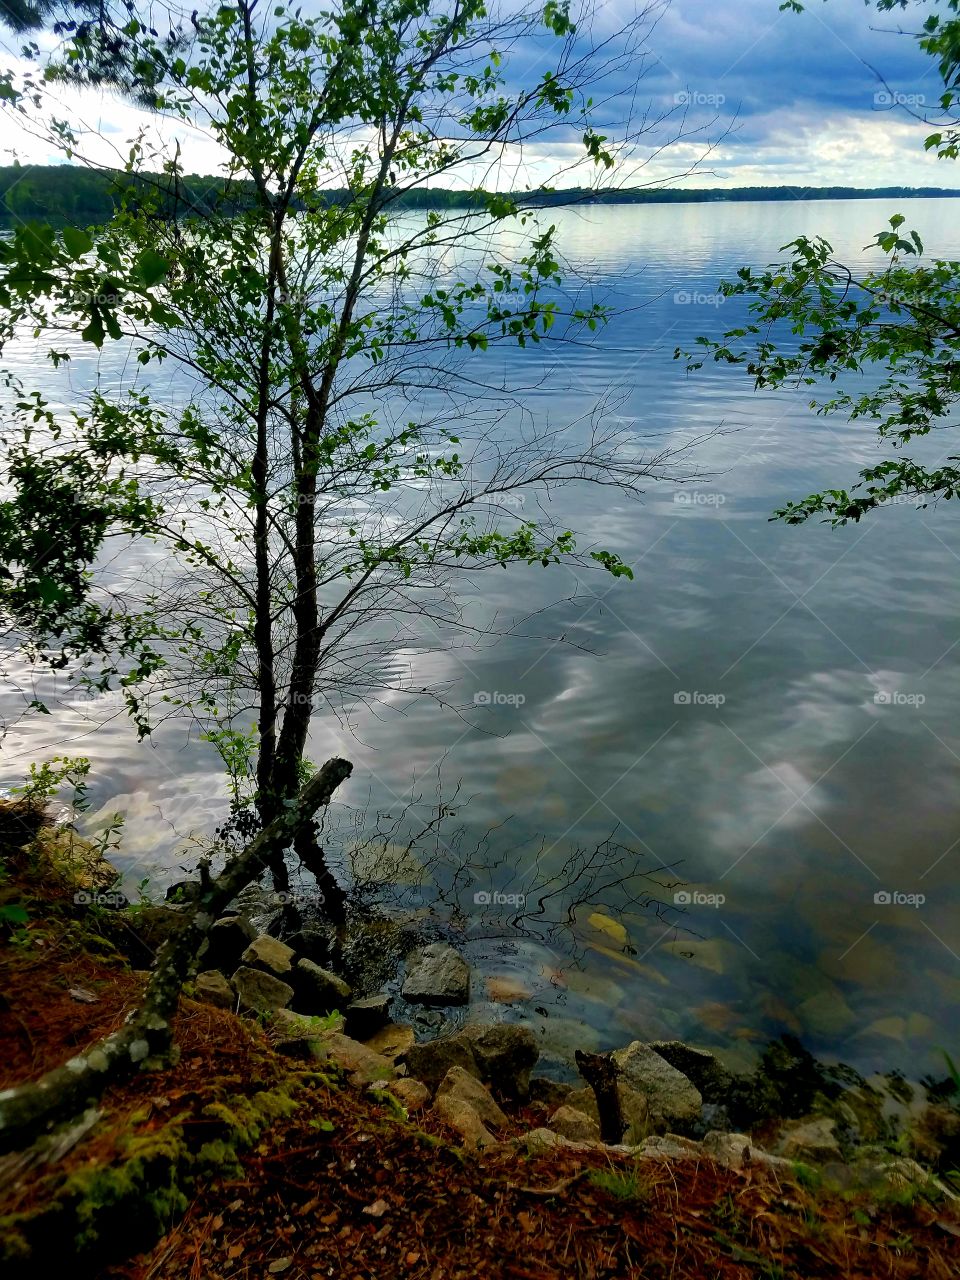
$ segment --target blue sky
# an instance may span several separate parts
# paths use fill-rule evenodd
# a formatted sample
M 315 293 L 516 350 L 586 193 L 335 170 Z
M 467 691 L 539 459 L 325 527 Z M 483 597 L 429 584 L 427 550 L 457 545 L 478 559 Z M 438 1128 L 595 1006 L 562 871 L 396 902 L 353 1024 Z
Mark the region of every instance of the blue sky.
M 911 6 L 905 16 L 879 13 L 859 0 L 811 0 L 804 14 L 780 12 L 777 0 L 653 0 L 656 22 L 651 24 L 644 57 L 623 68 L 607 87 L 623 101 L 636 90 L 638 103 L 652 102 L 656 110 L 677 108 L 674 125 L 685 105 L 687 128 L 702 126 L 702 134 L 652 157 L 640 177 L 647 182 L 676 178 L 701 158 L 706 137 L 717 146 L 695 174 L 680 180 L 680 185 L 709 186 L 799 184 L 872 186 L 897 184 L 960 187 L 960 171 L 923 151 L 923 138 L 931 128 L 916 116 L 935 116 L 940 85 L 935 66 L 907 35 L 896 34 L 896 27 L 908 19 L 916 26 L 923 5 Z M 62 104 L 70 118 L 105 136 L 92 149 L 98 159 L 114 162 L 145 117 L 116 97 L 91 93 Z M 6 128 L 0 146 L 5 163 L 15 154 L 24 162 L 56 163 L 59 158 L 47 143 Z M 214 172 L 220 157 L 210 140 L 183 135 L 184 159 L 189 170 Z M 596 9 L 595 27 L 600 32 L 619 25 L 628 11 L 626 0 L 601 0 Z M 563 147 L 544 144 L 527 157 L 531 173 L 546 177 L 565 152 Z M 17 43 L 8 36 L 3 45 L 12 53 Z M 514 185 L 522 185 L 524 174 L 518 168 Z

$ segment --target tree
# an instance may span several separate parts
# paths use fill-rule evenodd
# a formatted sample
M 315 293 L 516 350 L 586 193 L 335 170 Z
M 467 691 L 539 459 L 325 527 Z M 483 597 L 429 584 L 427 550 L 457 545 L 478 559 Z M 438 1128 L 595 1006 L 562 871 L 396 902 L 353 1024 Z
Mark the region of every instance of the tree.
M 834 488 L 785 504 L 773 517 L 795 524 L 821 514 L 836 527 L 894 499 L 915 499 L 918 507 L 960 495 L 960 457 L 931 468 L 899 452 L 914 439 L 946 427 L 960 396 L 960 261 L 921 258 L 924 248 L 918 232 L 904 230 L 905 216 L 896 213 L 871 244 L 884 259 L 873 269 L 854 268 L 837 260 L 825 238 L 802 236 L 784 247 L 791 257 L 760 272 L 748 266 L 720 286 L 724 296 L 749 298 L 750 322 L 726 331 L 720 340 L 698 337 L 696 352 L 675 351 L 695 371 L 707 359 L 744 367 L 758 390 L 790 385 L 815 387 L 840 381 L 841 390 L 810 405 L 821 414 L 838 414 L 875 424 L 879 440 L 898 452 L 863 470 L 852 488 Z M 960 156 L 960 18 L 929 13 L 916 37 L 924 51 L 937 60 L 944 86 L 936 129 L 926 137 L 925 146 L 947 161 Z M 910 0 L 874 0 L 879 11 L 912 8 Z M 871 374 L 869 389 L 850 389 L 855 374 Z M 946 0 L 947 15 L 960 13 L 960 0 Z M 803 6 L 792 2 L 781 7 L 801 11 Z
M 582 550 L 560 520 L 521 518 L 517 494 L 547 494 L 571 482 L 610 485 L 631 494 L 668 465 L 595 415 L 557 430 L 516 414 L 508 389 L 485 384 L 474 357 L 499 343 L 531 346 L 594 330 L 608 317 L 605 307 L 564 291 L 555 228 L 536 208 L 538 189 L 519 195 L 495 189 L 500 170 L 522 171 L 524 147 L 556 138 L 579 151 L 558 168 L 553 181 L 605 187 L 635 173 L 630 157 L 684 135 L 684 122 L 646 113 L 638 123 L 615 122 L 620 100 L 604 97 L 625 58 L 642 71 L 642 42 L 657 7 L 593 39 L 562 3 L 496 16 L 479 0 L 356 0 L 314 18 L 242 0 L 176 19 L 160 34 L 133 14 L 121 28 L 124 75 L 152 104 L 156 119 L 205 128 L 224 154 L 223 204 L 198 212 L 175 146 L 161 161 L 145 130 L 132 142 L 126 171 L 139 176 L 106 226 L 87 229 L 22 225 L 0 247 L 0 297 L 5 337 L 32 323 L 55 366 L 70 358 L 57 333 L 77 334 L 92 344 L 127 342 L 139 371 L 176 364 L 189 390 L 174 406 L 138 382 L 121 392 L 101 385 L 64 420 L 38 390 L 14 385 L 5 459 L 10 494 L 0 507 L 0 610 L 36 656 L 102 690 L 120 685 L 141 735 L 168 709 L 187 710 L 219 749 L 232 779 L 236 807 L 264 827 L 291 802 L 305 777 L 307 737 L 318 700 L 335 708 L 382 685 L 384 655 L 424 645 L 422 620 L 443 632 L 468 626 L 461 605 L 482 570 L 572 561 L 630 578 L 629 566 L 608 549 Z M 103 58 L 98 27 L 89 25 L 69 36 L 52 61 L 21 79 L 5 77 L 7 107 L 38 129 L 49 83 L 98 81 Z M 150 539 L 171 558 L 165 571 L 113 597 L 92 567 L 111 539 Z M 458 176 L 477 191 L 475 205 L 401 217 L 392 212 L 405 196 Z M 344 898 L 308 831 L 296 847 L 318 878 L 333 914 L 343 916 Z M 71 158 L 83 157 L 82 140 L 66 121 L 52 118 L 49 131 Z M 511 56 L 532 54 L 536 70 L 519 86 L 510 79 Z M 284 859 L 277 857 L 273 877 L 285 884 Z M 235 186 L 251 199 L 230 201 Z

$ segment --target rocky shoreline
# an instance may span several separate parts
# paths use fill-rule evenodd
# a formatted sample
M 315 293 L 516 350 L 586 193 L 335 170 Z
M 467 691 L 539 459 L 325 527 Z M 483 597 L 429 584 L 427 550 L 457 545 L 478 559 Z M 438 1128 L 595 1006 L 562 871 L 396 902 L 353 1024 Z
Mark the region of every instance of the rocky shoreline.
M 897 1073 L 868 1079 L 850 1067 L 821 1064 L 791 1036 L 770 1044 L 753 1073 L 731 1072 L 712 1051 L 678 1041 L 637 1040 L 607 1055 L 614 1065 L 621 1140 L 602 1142 L 599 1097 L 568 1062 L 562 1080 L 552 1059 L 538 1075 L 540 1052 L 534 1032 L 523 1023 L 456 1023 L 469 999 L 470 969 L 463 957 L 447 941 L 417 942 L 413 932 L 388 921 L 366 922 L 343 947 L 324 926 L 287 930 L 286 941 L 255 929 L 240 911 L 215 923 L 193 990 L 198 999 L 263 1019 L 277 1051 L 300 1061 L 333 1061 L 354 1085 L 377 1094 L 387 1090 L 408 1113 L 431 1109 L 469 1150 L 494 1148 L 510 1124 L 503 1108 L 522 1108 L 536 1123 L 516 1144 L 528 1152 L 553 1148 L 596 1149 L 677 1159 L 708 1157 L 731 1168 L 758 1165 L 801 1173 L 840 1189 L 904 1195 L 924 1189 L 949 1199 L 960 1199 L 960 1113 L 950 1101 L 949 1082 L 914 1085 Z M 362 989 L 370 974 L 364 956 L 377 951 L 374 982 L 396 991 Z M 394 1018 L 396 1007 L 428 1011 L 408 1021 Z M 401 969 L 392 985 L 383 981 L 391 966 Z

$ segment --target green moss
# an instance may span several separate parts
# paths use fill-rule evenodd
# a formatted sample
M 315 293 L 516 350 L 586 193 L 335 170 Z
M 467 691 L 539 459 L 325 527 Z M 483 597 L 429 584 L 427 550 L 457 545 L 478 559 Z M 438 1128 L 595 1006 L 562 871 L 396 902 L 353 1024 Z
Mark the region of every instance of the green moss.
M 230 1140 L 244 1148 L 252 1146 L 259 1138 L 264 1128 L 274 1121 L 292 1114 L 300 1104 L 291 1095 L 296 1088 L 295 1084 L 268 1091 L 260 1091 L 251 1096 L 235 1095 L 222 1102 L 213 1102 L 203 1108 L 202 1115 L 219 1121 L 225 1126 Z
M 388 1090 L 371 1090 L 368 1096 L 374 1101 L 383 1105 L 387 1106 L 397 1119 L 404 1121 L 409 1117 L 406 1109 L 398 1099 Z

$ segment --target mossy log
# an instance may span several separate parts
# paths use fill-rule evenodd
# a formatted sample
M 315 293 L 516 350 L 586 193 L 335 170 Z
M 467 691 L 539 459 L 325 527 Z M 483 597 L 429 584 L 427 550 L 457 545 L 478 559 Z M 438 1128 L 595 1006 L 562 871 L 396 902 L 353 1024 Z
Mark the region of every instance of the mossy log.
M 269 864 L 271 858 L 290 846 L 298 830 L 330 799 L 337 787 L 351 775 L 352 765 L 341 758 L 330 759 L 284 812 L 266 826 L 217 878 L 208 881 L 186 915 L 187 924 L 164 942 L 138 1008 L 131 1012 L 122 1028 L 38 1080 L 0 1092 L 0 1153 L 22 1148 L 55 1125 L 74 1116 L 96 1101 L 109 1085 L 134 1073 L 147 1060 L 166 1053 L 172 1043 L 172 1023 L 181 991 L 209 929 L 230 901 Z

